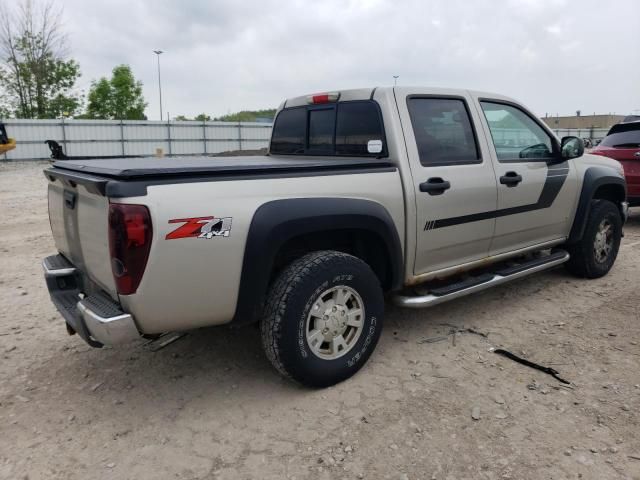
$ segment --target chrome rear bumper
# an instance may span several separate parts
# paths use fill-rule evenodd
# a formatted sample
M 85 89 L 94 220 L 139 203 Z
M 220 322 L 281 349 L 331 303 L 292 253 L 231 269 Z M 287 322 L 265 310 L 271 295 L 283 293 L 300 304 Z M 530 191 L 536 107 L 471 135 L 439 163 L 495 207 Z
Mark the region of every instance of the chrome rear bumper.
M 133 316 L 123 311 L 118 303 L 109 297 L 106 293 L 99 291 L 86 295 L 80 293 L 84 290 L 79 273 L 76 268 L 61 255 L 56 255 L 46 258 L 43 262 L 43 267 L 47 284 L 52 301 L 65 320 L 70 334 L 76 333 L 90 345 L 96 347 L 129 343 L 141 337 L 136 325 Z

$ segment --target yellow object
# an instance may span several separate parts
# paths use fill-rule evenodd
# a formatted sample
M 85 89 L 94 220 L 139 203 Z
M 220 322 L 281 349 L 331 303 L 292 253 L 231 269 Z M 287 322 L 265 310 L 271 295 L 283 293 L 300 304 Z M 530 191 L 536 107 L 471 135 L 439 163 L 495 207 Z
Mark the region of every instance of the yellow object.
M 9 138 L 7 144 L 0 144 L 0 154 L 3 154 L 11 150 L 15 149 L 16 145 L 16 140 L 12 138 Z

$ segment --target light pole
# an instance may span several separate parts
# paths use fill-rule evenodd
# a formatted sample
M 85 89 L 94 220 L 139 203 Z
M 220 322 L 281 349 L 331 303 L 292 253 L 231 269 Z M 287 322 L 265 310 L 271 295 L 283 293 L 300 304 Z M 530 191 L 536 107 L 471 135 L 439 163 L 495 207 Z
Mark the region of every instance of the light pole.
M 154 50 L 153 52 L 157 55 L 157 59 L 158 79 L 159 92 L 160 112 L 160 119 L 162 122 L 163 118 L 162 97 L 161 81 L 160 62 L 160 55 L 164 52 L 161 50 Z
M 399 77 L 399 75 L 393 75 L 394 81 L 394 88 L 397 84 L 397 80 Z

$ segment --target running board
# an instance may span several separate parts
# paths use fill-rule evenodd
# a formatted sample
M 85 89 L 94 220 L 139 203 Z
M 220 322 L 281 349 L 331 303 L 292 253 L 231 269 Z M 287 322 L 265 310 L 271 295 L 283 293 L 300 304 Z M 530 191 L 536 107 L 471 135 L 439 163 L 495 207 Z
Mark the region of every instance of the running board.
M 437 289 L 433 290 L 427 295 L 419 296 L 412 296 L 397 294 L 392 298 L 393 303 L 399 306 L 411 308 L 422 308 L 429 307 L 458 298 L 502 284 L 513 281 L 526 276 L 555 267 L 569 260 L 570 256 L 568 252 L 562 250 L 558 250 L 546 257 L 538 258 L 511 268 L 504 268 L 494 273 L 487 274 Z

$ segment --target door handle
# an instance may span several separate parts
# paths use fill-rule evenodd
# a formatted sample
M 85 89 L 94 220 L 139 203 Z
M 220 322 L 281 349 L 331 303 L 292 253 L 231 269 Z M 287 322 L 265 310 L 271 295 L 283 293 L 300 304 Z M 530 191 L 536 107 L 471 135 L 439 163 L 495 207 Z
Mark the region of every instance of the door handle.
M 522 176 L 513 171 L 509 171 L 504 175 L 500 177 L 500 183 L 509 187 L 514 187 L 518 185 L 522 180 Z
M 424 182 L 418 185 L 421 192 L 425 192 L 431 195 L 440 195 L 444 192 L 451 187 L 450 182 L 443 179 L 439 177 L 433 177 Z
M 640 150 L 639 152 L 637 152 L 633 155 L 636 157 L 640 157 Z

